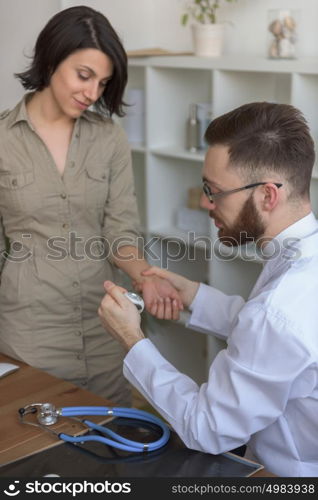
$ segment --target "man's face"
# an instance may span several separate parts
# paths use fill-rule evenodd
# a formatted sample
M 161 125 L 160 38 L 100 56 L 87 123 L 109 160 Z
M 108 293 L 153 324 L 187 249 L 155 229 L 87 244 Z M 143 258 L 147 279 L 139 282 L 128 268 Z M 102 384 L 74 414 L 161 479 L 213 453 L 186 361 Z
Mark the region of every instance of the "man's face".
M 220 198 L 211 203 L 205 194 L 202 195 L 201 206 L 209 211 L 209 216 L 213 219 L 215 224 L 218 229 L 218 235 L 221 242 L 228 246 L 237 246 L 245 243 L 253 238 L 255 242 L 265 231 L 265 225 L 255 203 L 253 195 L 254 191 L 244 190 Z M 203 179 L 208 185 L 214 194 L 242 187 L 247 183 L 232 169 L 228 168 L 229 158 L 226 146 L 214 146 L 209 148 L 206 157 L 203 172 Z
M 224 227 L 219 229 L 218 235 L 221 242 L 227 246 L 237 246 L 252 241 L 256 242 L 265 232 L 265 226 L 255 204 L 253 197 L 253 193 L 252 192 L 244 203 L 240 211 L 231 226 L 224 225 Z

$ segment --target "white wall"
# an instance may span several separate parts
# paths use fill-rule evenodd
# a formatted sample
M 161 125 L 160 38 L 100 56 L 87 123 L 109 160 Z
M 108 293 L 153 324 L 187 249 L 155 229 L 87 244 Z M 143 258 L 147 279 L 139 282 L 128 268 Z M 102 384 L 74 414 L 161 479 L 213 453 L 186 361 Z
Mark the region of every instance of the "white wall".
M 60 9 L 60 0 L 0 0 L 0 53 L 1 75 L 0 111 L 12 107 L 23 94 L 24 92 L 22 85 L 14 78 L 13 74 L 24 70 L 28 64 L 28 60 L 26 56 L 32 54 L 35 41 L 38 34 L 52 15 Z
M 85 4 L 104 12 L 120 35 L 127 50 L 149 47 L 161 47 L 172 50 L 192 50 L 190 27 L 181 27 L 180 20 L 185 0 L 18 0 L 0 0 L 0 57 L 2 73 L 0 99 L 0 110 L 13 106 L 23 93 L 23 88 L 13 76 L 14 72 L 22 71 L 28 63 L 26 56 L 31 54 L 37 35 L 49 18 L 61 8 Z M 301 13 L 299 33 L 299 55 L 318 56 L 318 31 L 316 26 L 318 18 L 318 0 L 239 0 L 231 5 L 224 0 L 219 11 L 219 21 L 228 21 L 225 52 L 236 54 L 244 53 L 265 55 L 267 34 L 267 13 L 270 8 L 298 8 Z
M 87 5 L 103 13 L 109 20 L 121 38 L 126 47 L 134 48 L 138 48 L 152 45 L 153 33 L 153 22 L 154 12 L 152 0 L 85 0 L 81 1 L 69 0 L 61 0 L 62 9 L 76 5 Z
M 82 4 L 88 5 L 99 10 L 105 14 L 121 35 L 127 50 L 158 46 L 172 50 L 192 50 L 191 38 L 190 26 L 182 27 L 180 23 L 180 19 L 186 0 L 79 0 L 61 0 L 63 7 Z M 225 52 L 237 54 L 244 53 L 264 55 L 266 51 L 268 16 L 268 10 L 275 8 L 292 8 L 299 9 L 301 13 L 299 32 L 299 55 L 318 56 L 318 32 L 317 28 L 318 12 L 318 0 L 239 0 L 230 4 L 224 0 L 219 11 L 219 21 L 228 21 L 227 28 L 227 38 Z

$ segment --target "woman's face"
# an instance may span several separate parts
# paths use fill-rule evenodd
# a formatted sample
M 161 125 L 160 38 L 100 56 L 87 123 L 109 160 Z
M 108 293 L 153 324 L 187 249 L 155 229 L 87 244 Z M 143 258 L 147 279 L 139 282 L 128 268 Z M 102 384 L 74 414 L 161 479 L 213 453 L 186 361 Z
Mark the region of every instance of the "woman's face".
M 59 112 L 73 119 L 77 118 L 82 112 L 99 99 L 104 91 L 108 81 L 112 77 L 113 67 L 111 59 L 98 49 L 88 48 L 79 50 L 73 53 L 60 63 L 53 74 L 48 88 L 50 91 L 54 102 Z

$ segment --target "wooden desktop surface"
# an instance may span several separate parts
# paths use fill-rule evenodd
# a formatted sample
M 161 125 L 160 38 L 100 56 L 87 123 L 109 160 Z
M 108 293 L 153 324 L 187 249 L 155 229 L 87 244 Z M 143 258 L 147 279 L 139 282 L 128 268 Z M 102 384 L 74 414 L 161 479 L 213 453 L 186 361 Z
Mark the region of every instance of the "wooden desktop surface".
M 53 446 L 63 443 L 57 437 L 36 427 L 21 423 L 18 412 L 20 408 L 32 403 L 53 403 L 56 407 L 73 406 L 115 406 L 109 401 L 104 399 L 74 385 L 4 355 L 0 354 L 0 362 L 12 363 L 20 366 L 20 369 L 0 379 L 0 465 L 11 463 L 21 458 L 29 456 Z M 83 425 L 72 419 L 61 417 L 58 423 L 50 427 L 57 431 L 77 435 L 84 434 L 86 430 Z M 89 418 L 96 423 L 104 423 L 112 417 L 94 416 Z M 26 415 L 29 421 L 38 422 L 33 415 Z
M 24 363 L 0 354 L 0 362 L 12 363 L 21 366 L 19 370 L 0 379 L 0 466 L 16 461 L 62 443 L 57 437 L 36 427 L 21 423 L 18 412 L 20 408 L 32 403 L 43 403 L 48 402 L 53 404 L 57 407 L 72 406 L 113 406 L 111 402 L 101 397 L 95 395 L 70 383 L 34 368 Z M 58 423 L 50 427 L 57 431 L 77 435 L 83 434 L 88 431 L 76 420 L 61 417 Z M 263 469 L 249 477 L 274 477 L 274 475 Z M 89 418 L 97 423 L 103 423 L 113 417 L 93 416 Z M 33 415 L 27 415 L 29 421 L 38 422 Z

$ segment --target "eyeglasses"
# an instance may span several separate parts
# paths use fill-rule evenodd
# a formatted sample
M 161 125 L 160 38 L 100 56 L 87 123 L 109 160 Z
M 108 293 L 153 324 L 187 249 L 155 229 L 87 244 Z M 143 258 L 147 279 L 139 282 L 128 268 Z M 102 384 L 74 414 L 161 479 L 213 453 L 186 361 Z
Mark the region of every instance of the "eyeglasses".
M 203 191 L 204 193 L 207 197 L 210 203 L 214 203 L 215 201 L 216 200 L 224 196 L 226 196 L 233 193 L 239 192 L 246 189 L 250 189 L 258 186 L 267 184 L 270 182 L 260 182 L 251 184 L 238 188 L 227 191 L 223 191 L 216 193 L 212 193 L 211 189 L 207 183 L 203 181 Z M 281 183 L 272 183 L 278 188 L 280 188 L 283 184 Z

